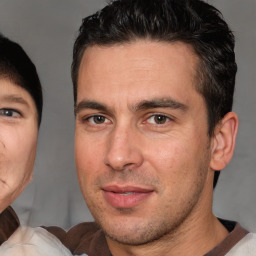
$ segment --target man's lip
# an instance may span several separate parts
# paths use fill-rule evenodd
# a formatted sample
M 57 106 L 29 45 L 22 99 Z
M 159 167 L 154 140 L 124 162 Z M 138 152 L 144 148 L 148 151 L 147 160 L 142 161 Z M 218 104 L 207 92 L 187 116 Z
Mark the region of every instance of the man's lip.
M 105 186 L 101 189 L 107 192 L 120 193 L 126 193 L 130 192 L 141 193 L 148 193 L 153 192 L 153 189 L 146 188 L 139 186 L 125 186 L 111 185 L 107 185 L 109 186 Z
M 109 205 L 115 208 L 121 209 L 122 208 L 124 209 L 136 207 L 137 206 L 149 199 L 153 194 L 154 190 L 152 189 L 136 186 L 123 186 L 109 185 L 111 186 L 106 186 L 102 188 L 104 198 Z

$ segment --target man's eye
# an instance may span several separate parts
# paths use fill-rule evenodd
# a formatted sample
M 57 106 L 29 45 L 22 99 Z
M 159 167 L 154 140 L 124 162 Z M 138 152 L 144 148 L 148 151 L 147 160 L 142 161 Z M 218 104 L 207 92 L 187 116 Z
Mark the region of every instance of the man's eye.
M 13 117 L 20 117 L 21 115 L 18 111 L 11 109 L 0 109 L 0 116 Z
M 90 117 L 86 120 L 89 122 L 93 124 L 99 124 L 110 123 L 110 120 L 103 116 L 99 115 L 95 115 Z
M 170 121 L 170 118 L 164 115 L 157 114 L 159 115 L 153 115 L 147 119 L 147 122 L 151 124 L 164 124 L 169 121 Z

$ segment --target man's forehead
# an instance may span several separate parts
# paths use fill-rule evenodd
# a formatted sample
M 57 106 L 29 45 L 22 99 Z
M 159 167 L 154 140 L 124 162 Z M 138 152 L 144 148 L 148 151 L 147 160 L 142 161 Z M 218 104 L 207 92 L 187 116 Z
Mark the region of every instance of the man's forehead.
M 120 69 L 129 62 L 131 68 L 142 68 L 147 66 L 155 65 L 156 70 L 165 68 L 168 72 L 170 61 L 176 62 L 176 67 L 181 62 L 191 69 L 195 70 L 199 61 L 199 58 L 191 45 L 179 41 L 175 42 L 171 42 L 157 41 L 141 39 L 142 40 L 137 40 L 127 43 L 122 43 L 102 46 L 98 45 L 89 46 L 84 52 L 79 67 L 79 77 L 85 73 L 88 78 L 89 72 L 96 71 L 101 73 L 107 68 L 112 69 L 110 68 Z M 173 69 L 175 66 L 169 67 Z M 103 66 L 104 70 L 101 70 Z M 115 73 L 111 74 L 115 76 Z
M 102 46 L 93 46 L 87 49 L 82 60 L 79 72 L 78 83 L 78 103 L 87 95 L 89 99 L 93 93 L 93 99 L 98 101 L 97 97 L 110 97 L 111 94 L 114 100 L 122 94 L 127 94 L 127 97 L 134 95 L 146 100 L 152 101 L 153 98 L 160 98 L 171 97 L 174 99 L 178 99 L 176 94 L 185 93 L 181 91 L 191 87 L 195 90 L 194 86 L 195 82 L 198 59 L 190 47 L 183 43 L 178 42 L 174 43 L 169 43 L 140 40 L 129 44 L 115 45 L 100 47 Z M 185 104 L 186 101 L 178 100 L 176 101 Z

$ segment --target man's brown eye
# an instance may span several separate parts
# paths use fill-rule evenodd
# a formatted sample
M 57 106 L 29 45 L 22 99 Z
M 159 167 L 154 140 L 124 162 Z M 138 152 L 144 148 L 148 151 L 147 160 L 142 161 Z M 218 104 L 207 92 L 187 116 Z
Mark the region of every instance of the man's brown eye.
M 166 123 L 167 119 L 167 117 L 163 115 L 155 115 L 154 118 L 155 123 L 158 124 L 162 124 Z
M 106 118 L 103 116 L 94 116 L 93 119 L 94 123 L 99 124 L 101 124 L 105 122 Z
M 171 120 L 168 116 L 159 114 L 155 114 L 155 115 L 150 116 L 147 120 L 148 123 L 158 125 L 164 124 L 170 120 Z

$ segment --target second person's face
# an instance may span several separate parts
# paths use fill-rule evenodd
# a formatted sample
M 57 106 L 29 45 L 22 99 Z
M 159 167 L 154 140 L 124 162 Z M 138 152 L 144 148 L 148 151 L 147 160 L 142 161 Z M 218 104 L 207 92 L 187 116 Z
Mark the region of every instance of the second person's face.
M 35 159 L 38 133 L 37 111 L 33 100 L 29 93 L 21 87 L 6 79 L 1 78 L 0 81 L 0 213 L 13 202 L 21 193 L 31 179 Z

